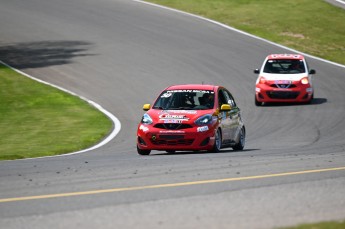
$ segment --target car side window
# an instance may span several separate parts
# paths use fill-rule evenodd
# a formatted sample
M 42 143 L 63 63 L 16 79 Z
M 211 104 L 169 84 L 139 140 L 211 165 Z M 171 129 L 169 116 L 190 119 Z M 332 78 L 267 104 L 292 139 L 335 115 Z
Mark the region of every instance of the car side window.
M 227 104 L 231 105 L 231 107 L 235 107 L 236 105 L 234 100 L 231 94 L 227 90 L 223 90 L 225 98 L 226 98 Z
M 223 104 L 228 104 L 227 100 L 223 92 L 223 90 L 219 90 L 218 95 L 218 101 L 219 107 L 220 109 Z
M 228 101 L 232 108 L 233 107 L 237 107 L 237 105 L 236 105 L 234 97 L 232 97 L 231 93 L 227 91 L 226 92 L 229 97 L 229 100 Z

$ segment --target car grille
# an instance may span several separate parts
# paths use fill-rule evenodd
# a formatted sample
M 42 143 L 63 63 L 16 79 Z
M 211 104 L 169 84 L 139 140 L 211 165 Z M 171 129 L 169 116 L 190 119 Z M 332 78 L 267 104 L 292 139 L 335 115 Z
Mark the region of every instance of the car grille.
M 162 139 L 182 139 L 185 137 L 182 135 L 159 135 L 159 138 Z
M 282 89 L 291 88 L 296 88 L 297 86 L 293 84 L 271 84 L 270 87 L 277 88 L 284 88 Z
M 177 136 L 179 136 L 181 135 L 176 135 L 176 136 L 172 137 L 174 135 L 159 135 L 160 138 L 156 140 L 152 140 L 151 138 L 151 143 L 155 145 L 167 145 L 171 146 L 178 145 L 183 145 L 187 146 L 188 145 L 192 145 L 194 140 L 194 139 L 173 139 Z M 181 137 L 183 138 L 183 136 Z
M 174 130 L 185 129 L 192 128 L 192 126 L 188 124 L 174 123 L 160 123 L 153 126 L 156 128 L 163 129 Z
M 267 92 L 266 92 L 268 97 L 272 99 L 296 99 L 298 97 L 299 93 L 299 92 L 282 91 L 269 91 Z

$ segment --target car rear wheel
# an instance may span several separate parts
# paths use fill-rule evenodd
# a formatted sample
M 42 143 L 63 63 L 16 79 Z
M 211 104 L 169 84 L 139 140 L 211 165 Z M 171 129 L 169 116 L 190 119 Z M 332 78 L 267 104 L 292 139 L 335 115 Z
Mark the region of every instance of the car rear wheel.
M 151 151 L 152 150 L 146 150 L 140 149 L 137 145 L 137 151 L 139 155 L 149 155 Z
M 234 146 L 232 147 L 234 151 L 235 150 L 238 151 L 243 150 L 245 143 L 245 131 L 243 127 L 241 129 L 238 143 Z

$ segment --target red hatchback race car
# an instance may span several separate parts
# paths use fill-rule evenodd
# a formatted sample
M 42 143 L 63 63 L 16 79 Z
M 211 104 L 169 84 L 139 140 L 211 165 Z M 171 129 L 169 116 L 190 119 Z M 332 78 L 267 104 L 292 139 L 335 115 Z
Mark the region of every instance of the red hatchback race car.
M 176 151 L 197 151 L 204 150 L 212 152 L 219 152 L 221 148 L 231 147 L 235 150 L 243 150 L 245 142 L 245 127 L 242 121 L 240 110 L 237 106 L 234 99 L 229 91 L 223 87 L 211 85 L 177 85 L 169 87 L 162 91 L 152 106 L 146 103 L 143 107 L 146 112 L 143 116 L 137 130 L 137 152 L 141 155 L 149 155 L 152 150 L 160 150 L 172 153 Z
M 312 75 L 316 73 L 314 69 L 310 69 L 304 57 L 298 54 L 272 54 L 267 56 L 260 70 L 255 68 L 254 73 L 259 74 L 259 75 L 256 81 L 255 96 L 255 105 L 259 106 L 267 102 L 299 102 L 310 103 L 314 96 L 314 91 L 312 81 Z

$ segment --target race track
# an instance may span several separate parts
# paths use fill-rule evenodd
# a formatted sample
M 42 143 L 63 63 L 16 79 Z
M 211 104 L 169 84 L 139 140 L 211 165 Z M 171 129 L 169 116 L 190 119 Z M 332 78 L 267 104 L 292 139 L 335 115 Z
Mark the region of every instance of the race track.
M 254 105 L 254 87 L 256 76 L 252 71 L 261 65 L 265 56 L 270 53 L 290 53 L 286 49 L 189 15 L 130 0 L 16 0 L 6 1 L 2 0 L 0 10 L 0 60 L 30 75 L 72 91 L 97 103 L 116 116 L 121 121 L 121 131 L 113 140 L 101 148 L 77 155 L 13 161 L 0 161 L 0 228 L 33 228 L 37 229 L 54 228 L 269 228 L 328 220 L 345 219 L 345 67 L 326 62 L 307 56 L 310 67 L 318 71 L 314 78 L 315 88 L 315 99 L 311 105 L 273 105 L 259 108 Z M 143 113 L 142 105 L 151 102 L 164 87 L 173 84 L 202 83 L 223 85 L 231 91 L 241 109 L 247 132 L 247 142 L 244 152 L 234 152 L 230 149 L 217 153 L 183 153 L 171 154 L 155 151 L 147 158 L 136 154 L 136 127 Z

